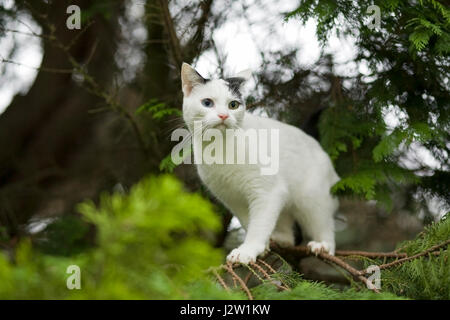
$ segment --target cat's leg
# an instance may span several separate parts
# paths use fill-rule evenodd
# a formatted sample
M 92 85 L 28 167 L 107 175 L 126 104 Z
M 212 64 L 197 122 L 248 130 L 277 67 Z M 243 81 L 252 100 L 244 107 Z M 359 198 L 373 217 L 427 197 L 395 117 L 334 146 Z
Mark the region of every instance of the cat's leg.
M 317 255 L 319 252 L 326 252 L 334 256 L 335 249 L 334 228 L 334 215 L 339 202 L 330 195 L 320 198 L 311 198 L 307 200 L 303 199 L 302 203 L 299 206 L 299 210 L 296 216 L 306 236 L 312 240 L 307 245 L 310 250 Z
M 229 210 L 232 214 L 234 218 L 238 218 L 236 219 L 240 222 L 239 223 L 244 230 L 247 230 L 248 226 L 248 219 L 249 221 L 248 213 L 248 209 L 240 206 L 239 207 L 235 206 L 236 207 L 230 207 Z
M 284 205 L 284 197 L 279 194 L 276 189 L 271 192 L 259 196 L 252 201 L 249 206 L 249 217 L 246 235 L 244 242 L 237 248 L 231 251 L 227 257 L 227 261 L 232 262 L 238 262 L 246 264 L 256 261 L 257 256 L 264 252 L 277 222 L 277 220 Z
M 295 221 L 293 217 L 290 212 L 283 211 L 280 216 L 273 232 L 270 238 L 273 241 L 282 246 L 292 246 L 295 244 L 294 225 Z

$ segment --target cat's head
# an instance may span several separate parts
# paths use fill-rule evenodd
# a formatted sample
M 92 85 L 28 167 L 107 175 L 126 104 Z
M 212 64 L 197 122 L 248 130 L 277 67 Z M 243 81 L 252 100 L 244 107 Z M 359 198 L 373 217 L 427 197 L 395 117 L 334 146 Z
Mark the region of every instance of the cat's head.
M 245 114 L 245 102 L 240 91 L 241 87 L 251 76 L 251 72 L 248 70 L 242 71 L 233 77 L 225 79 L 217 79 L 211 80 L 203 78 L 198 72 L 187 63 L 183 63 L 181 70 L 182 90 L 184 95 L 183 102 L 183 118 L 190 130 L 192 130 L 195 121 L 202 121 L 203 128 L 216 128 L 220 129 L 231 128 L 235 129 L 240 127 Z

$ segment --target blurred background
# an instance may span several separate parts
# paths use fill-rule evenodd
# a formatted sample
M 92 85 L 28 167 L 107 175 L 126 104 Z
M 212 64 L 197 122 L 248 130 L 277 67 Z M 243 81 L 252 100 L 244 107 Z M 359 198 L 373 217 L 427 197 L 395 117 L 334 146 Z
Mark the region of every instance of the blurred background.
M 448 6 L 439 1 L 374 1 L 381 9 L 381 24 L 374 28 L 368 4 L 353 1 L 187 0 L 70 1 L 62 0 L 0 0 L 0 246 L 11 252 L 23 237 L 40 244 L 55 227 L 63 229 L 59 238 L 45 248 L 49 252 L 69 252 L 80 244 L 92 242 L 96 231 L 91 228 L 72 237 L 77 228 L 71 219 L 79 214 L 76 205 L 87 198 L 97 202 L 103 191 L 125 193 L 144 176 L 172 173 L 181 181 L 185 189 L 200 193 L 212 202 L 224 228 L 211 241 L 218 247 L 232 247 L 242 233 L 238 222 L 201 186 L 193 165 L 174 166 L 169 157 L 173 144 L 169 137 L 173 129 L 184 126 L 180 116 L 182 99 L 179 69 L 183 62 L 191 63 L 204 77 L 227 77 L 249 67 L 254 76 L 245 88 L 248 111 L 278 119 L 301 128 L 318 140 L 330 155 L 342 180 L 332 190 L 341 198 L 341 207 L 337 216 L 337 248 L 392 251 L 400 241 L 414 238 L 426 225 L 441 218 L 450 210 L 449 155 L 450 148 L 449 93 L 450 42 Z M 72 13 L 66 9 L 75 3 L 81 10 L 80 29 L 69 29 L 66 24 Z M 317 267 L 305 264 L 301 272 L 317 279 Z

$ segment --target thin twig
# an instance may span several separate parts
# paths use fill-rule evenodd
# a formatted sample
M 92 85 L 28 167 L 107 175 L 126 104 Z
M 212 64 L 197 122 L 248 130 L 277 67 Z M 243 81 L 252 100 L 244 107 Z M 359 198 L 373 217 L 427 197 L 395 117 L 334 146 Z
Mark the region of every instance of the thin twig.
M 426 255 L 430 253 L 432 254 L 437 250 L 446 246 L 450 244 L 450 239 L 448 239 L 440 244 L 433 246 L 426 250 L 422 252 L 412 256 L 397 260 L 390 263 L 380 265 L 379 267 L 381 270 L 385 269 L 402 264 L 405 262 L 413 260 Z M 362 274 L 364 274 L 368 273 L 367 269 L 365 269 L 359 272 Z
M 248 273 L 244 280 L 244 283 L 247 284 L 248 284 L 249 281 L 252 275 L 252 273 Z
M 212 271 L 218 280 L 219 282 L 222 286 L 227 292 L 230 292 L 230 289 L 226 284 L 224 280 L 215 269 L 212 269 Z
M 168 5 L 168 0 L 160 0 L 159 2 L 162 13 L 161 17 L 164 23 L 164 26 L 169 37 L 170 44 L 175 62 L 178 68 L 181 68 L 183 61 L 183 57 L 179 40 L 176 33 L 175 28 L 170 11 Z
M 371 282 L 365 277 L 360 273 L 360 271 L 354 268 L 347 263 L 341 259 L 337 257 L 324 252 L 321 252 L 316 256 L 325 261 L 329 261 L 335 264 L 349 272 L 353 277 L 359 280 L 364 283 L 367 287 L 375 292 L 379 293 L 379 290 L 375 288 Z
M 336 250 L 335 255 L 338 256 L 361 256 L 371 258 L 402 258 L 407 257 L 407 253 L 387 252 L 369 252 L 363 251 L 343 250 Z
M 240 284 L 242 288 L 246 293 L 249 299 L 249 300 L 253 300 L 253 297 L 249 289 L 244 282 L 234 271 L 231 264 L 230 263 L 226 263 L 228 264 L 223 268 L 227 269 L 230 274 L 234 277 L 236 277 L 236 279 Z
M 6 63 L 15 65 L 38 71 L 40 71 L 52 73 L 71 74 L 73 71 L 73 69 L 61 69 L 57 68 L 39 67 L 29 66 L 16 61 L 11 60 L 3 58 L 0 57 L 0 63 Z
M 75 37 L 74 37 L 68 45 L 64 46 L 65 50 L 70 50 L 76 43 L 83 34 L 89 29 L 91 25 L 95 23 L 95 21 L 94 20 L 90 20 L 87 25 L 83 27 L 83 28 L 79 33 L 78 31 Z
M 258 280 L 262 283 L 264 283 L 264 279 L 260 276 L 258 274 L 251 266 L 253 264 L 246 264 L 245 266 Z
M 54 37 L 48 36 L 44 34 L 39 34 L 32 32 L 26 32 L 18 30 L 0 27 L 0 31 L 13 33 L 21 35 L 33 37 L 40 38 L 44 40 L 48 40 L 49 41 L 54 40 Z
M 257 259 L 257 263 L 258 262 L 262 264 L 268 269 L 273 273 L 271 274 L 275 274 L 278 272 L 273 268 L 272 267 L 272 266 L 263 260 L 261 259 Z M 279 279 L 282 284 L 287 288 L 289 288 L 289 286 L 281 279 Z
M 277 284 L 275 279 L 272 278 L 262 267 L 255 263 L 251 263 L 251 265 L 252 265 L 258 269 L 263 275 L 263 276 L 278 288 L 282 290 L 289 290 L 291 289 L 286 286 Z
M 356 279 L 357 279 L 366 285 L 370 289 L 376 292 L 379 292 L 368 280 L 360 271 L 354 268 L 350 265 L 341 259 L 335 256 L 322 252 L 316 255 L 310 251 L 307 247 L 303 246 L 291 247 L 280 247 L 275 243 L 271 242 L 271 248 L 275 251 L 282 255 L 287 255 L 294 254 L 296 258 L 302 257 L 315 256 L 322 260 L 326 262 L 330 262 L 342 268 L 352 275 Z
M 261 259 L 256 260 L 261 263 L 267 267 L 272 273 L 276 273 L 276 270 L 273 269 L 272 266 L 271 266 L 263 260 Z
M 390 252 L 372 252 L 356 250 L 336 250 L 335 256 L 361 256 L 371 258 L 403 258 L 407 257 L 406 253 Z M 299 255 L 307 257 L 311 255 L 307 246 L 303 246 L 287 247 L 283 248 L 273 242 L 271 245 L 276 251 L 281 251 L 286 250 L 291 251 L 295 251 L 297 256 Z

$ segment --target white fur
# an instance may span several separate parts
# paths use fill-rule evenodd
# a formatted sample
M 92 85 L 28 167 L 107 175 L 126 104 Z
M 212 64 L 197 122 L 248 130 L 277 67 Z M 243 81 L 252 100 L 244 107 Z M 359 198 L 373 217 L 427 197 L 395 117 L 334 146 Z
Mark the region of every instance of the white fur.
M 315 253 L 325 251 L 334 254 L 335 249 L 333 216 L 338 206 L 338 201 L 330 193 L 330 189 L 339 179 L 328 156 L 316 140 L 297 128 L 272 119 L 262 117 L 246 112 L 243 103 L 237 110 L 228 110 L 228 102 L 238 99 L 229 89 L 224 80 L 212 80 L 205 83 L 189 83 L 184 80 L 193 78 L 189 75 L 194 71 L 189 65 L 183 65 L 182 74 L 183 88 L 193 88 L 188 92 L 184 89 L 183 116 L 188 128 L 192 131 L 194 121 L 201 120 L 205 127 L 255 129 L 279 129 L 280 141 L 279 172 L 274 175 L 261 175 L 258 164 L 229 165 L 229 164 L 197 165 L 198 174 L 205 185 L 239 220 L 246 231 L 245 241 L 227 256 L 227 261 L 246 263 L 252 262 L 268 248 L 269 238 L 283 245 L 294 245 L 294 221 L 299 223 L 305 236 L 311 239 L 307 246 Z M 214 100 L 214 108 L 206 108 L 200 103 L 205 97 Z M 218 117 L 218 113 L 225 113 L 230 116 L 224 122 Z

